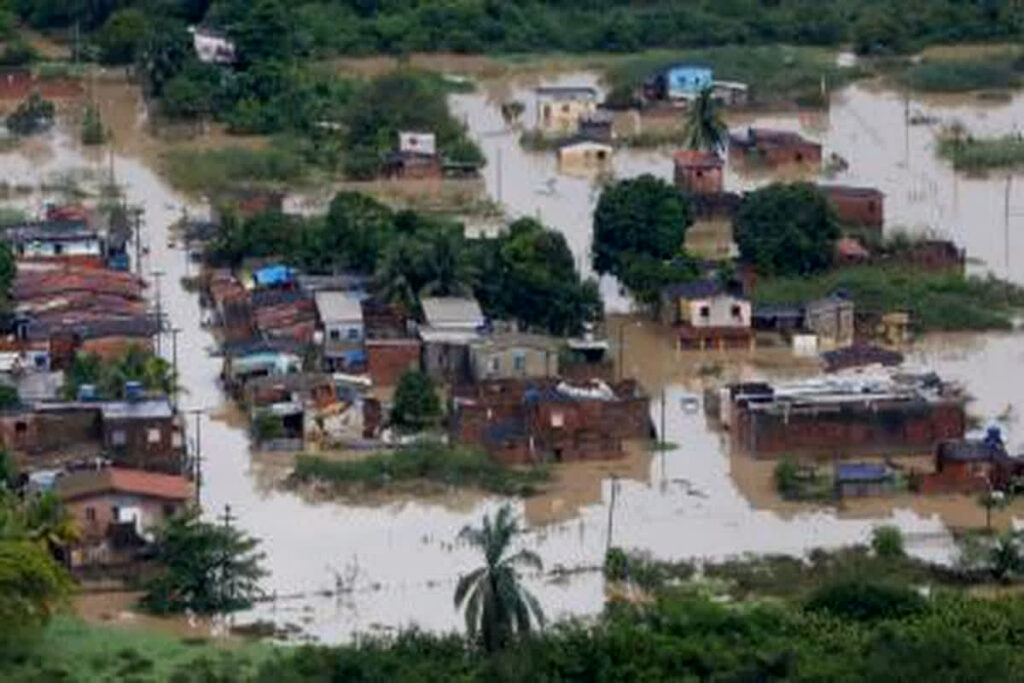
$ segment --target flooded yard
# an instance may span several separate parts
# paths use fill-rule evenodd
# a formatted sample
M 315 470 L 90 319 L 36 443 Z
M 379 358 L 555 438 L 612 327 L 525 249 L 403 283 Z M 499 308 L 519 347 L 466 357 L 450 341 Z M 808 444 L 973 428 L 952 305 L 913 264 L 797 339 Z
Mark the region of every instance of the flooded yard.
M 268 620 L 297 625 L 310 635 L 334 642 L 357 633 L 417 625 L 429 629 L 457 629 L 463 624 L 451 601 L 457 576 L 480 562 L 475 552 L 454 542 L 459 530 L 505 502 L 495 497 L 455 494 L 424 499 L 386 498 L 361 503 L 318 502 L 275 488 L 267 464 L 250 455 L 248 433 L 234 420 L 221 419 L 220 360 L 208 354 L 215 340 L 200 324 L 198 297 L 180 286 L 188 265 L 183 251 L 168 244 L 168 227 L 188 204 L 157 175 L 145 150 L 118 147 L 113 155 L 86 156 L 65 132 L 32 143 L 34 155 L 16 151 L 0 154 L 0 181 L 35 185 L 52 174 L 82 169 L 114 174 L 130 201 L 145 206 L 143 238 L 150 248 L 142 271 L 164 270 L 163 307 L 181 333 L 178 339 L 183 408 L 202 408 L 203 506 L 212 519 L 229 505 L 238 525 L 262 540 L 270 575 L 264 583 L 272 599 L 234 618 L 237 622 Z M 720 557 L 748 552 L 802 553 L 812 548 L 864 541 L 877 523 L 898 524 L 908 535 L 909 551 L 928 558 L 947 559 L 953 550 L 947 524 L 959 521 L 940 505 L 905 498 L 859 510 L 780 506 L 756 493 L 758 475 L 741 476 L 720 435 L 707 427 L 702 411 L 684 410 L 682 401 L 708 384 L 734 377 L 783 377 L 814 373 L 813 365 L 793 362 L 787 351 L 676 356 L 660 328 L 617 317 L 610 325 L 625 324 L 624 366 L 652 391 L 652 420 L 660 420 L 660 391 L 665 390 L 666 439 L 679 447 L 663 453 L 639 449 L 620 462 L 565 466 L 556 478 L 563 483 L 535 499 L 513 502 L 530 527 L 525 542 L 542 556 L 547 574 L 528 577 L 527 583 L 552 618 L 597 613 L 604 604 L 604 584 L 599 568 L 608 542 L 667 558 Z M 902 96 L 857 86 L 836 95 L 829 115 L 759 117 L 756 123 L 800 130 L 823 140 L 827 149 L 847 157 L 851 169 L 834 180 L 878 184 L 887 194 L 886 225 L 935 230 L 962 242 L 979 266 L 1024 283 L 1024 263 L 1016 240 L 1013 259 L 1004 258 L 1004 179 L 959 180 L 933 156 L 931 129 L 904 127 Z M 581 268 L 588 273 L 591 215 L 600 190 L 596 181 L 558 175 L 553 155 L 523 152 L 497 110 L 503 99 L 520 98 L 528 105 L 522 121 L 533 121 L 532 83 L 484 85 L 478 93 L 452 97 L 488 157 L 487 192 L 514 216 L 536 216 L 565 233 Z M 1024 437 L 1016 421 L 1020 368 L 1024 353 L 1021 335 L 931 336 L 909 353 L 909 360 L 962 382 L 977 399 L 969 409 L 983 419 L 1005 414 L 1013 447 Z M 943 117 L 958 117 L 977 132 L 1006 132 L 1024 112 L 1020 95 L 1009 105 L 988 109 L 969 102 L 911 103 Z M 672 171 L 669 151 L 617 151 L 613 166 L 617 178 L 649 172 L 669 179 Z M 751 188 L 767 180 L 729 172 L 727 188 Z M 603 285 L 612 310 L 628 307 L 610 280 Z M 570 74 L 550 82 L 596 84 L 595 75 Z M 23 206 L 40 208 L 43 197 L 37 193 L 21 199 Z M 1018 229 L 1024 216 L 1011 209 L 1011 225 Z

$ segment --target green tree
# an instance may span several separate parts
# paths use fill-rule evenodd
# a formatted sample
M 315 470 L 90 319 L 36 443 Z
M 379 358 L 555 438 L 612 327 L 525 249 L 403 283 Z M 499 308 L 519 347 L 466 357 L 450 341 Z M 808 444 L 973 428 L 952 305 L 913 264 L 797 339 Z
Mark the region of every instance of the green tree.
M 234 39 L 239 59 L 243 66 L 270 60 L 288 61 L 293 57 L 294 43 L 293 27 L 288 8 L 279 0 L 255 0 L 243 19 L 234 26 L 231 32 Z
M 399 427 L 420 430 L 436 426 L 441 417 L 441 406 L 434 383 L 429 376 L 419 370 L 410 370 L 402 375 L 396 388 L 391 416 L 392 422 Z
M 124 399 L 125 384 L 129 382 L 140 382 L 144 389 L 167 395 L 172 394 L 177 381 L 170 363 L 139 346 L 132 346 L 119 357 L 105 361 L 95 354 L 77 354 L 65 378 L 65 384 L 62 391 L 66 398 L 75 398 L 81 385 L 94 385 L 100 397 L 110 399 Z
M 717 153 L 724 148 L 728 132 L 727 126 L 722 116 L 719 103 L 714 99 L 713 92 L 709 86 L 701 90 L 697 97 L 690 105 L 685 116 L 683 132 L 684 138 L 684 145 L 689 149 Z
M 18 464 L 14 456 L 5 448 L 0 448 L 0 497 L 4 494 L 1 492 L 5 489 L 9 490 L 14 488 L 17 484 L 19 476 L 19 471 Z M 0 532 L 0 538 L 4 534 Z
M 753 265 L 759 274 L 769 276 L 805 276 L 824 270 L 832 264 L 835 243 L 840 234 L 836 215 L 822 192 L 812 184 L 803 182 L 790 184 L 776 183 L 749 193 L 743 199 L 734 222 L 734 234 L 742 260 Z
M 162 573 L 146 585 L 147 592 L 142 601 L 143 606 L 156 613 L 171 613 L 189 610 L 204 614 L 249 608 L 260 594 L 259 581 L 266 573 L 262 566 L 264 555 L 256 550 L 259 542 L 230 525 L 205 522 L 200 519 L 198 511 L 193 510 L 171 519 L 159 533 L 156 543 L 157 559 L 162 567 Z
M 65 602 L 72 586 L 70 579 L 64 571 L 40 545 L 29 540 L 0 538 L 0 659 L 15 653 L 45 625 L 53 615 Z
M 593 226 L 594 230 L 593 261 L 595 269 L 600 273 L 620 274 L 623 266 L 623 255 L 638 254 L 661 260 L 668 260 L 682 253 L 685 233 L 692 221 L 690 207 L 685 197 L 672 185 L 649 174 L 618 182 L 605 189 L 600 198 L 594 214 Z
M 459 579 L 454 596 L 455 607 L 464 609 L 467 632 L 474 638 L 479 634 L 486 651 L 493 652 L 508 646 L 515 635 L 527 635 L 534 625 L 543 626 L 544 615 L 539 603 L 521 584 L 520 568 L 542 570 L 541 560 L 534 552 L 524 549 L 509 555 L 510 544 L 520 531 L 510 506 L 504 505 L 493 519 L 485 514 L 481 528 L 465 526 L 459 534 L 459 539 L 480 550 L 484 557 L 485 564 Z
M 15 111 L 8 115 L 6 119 L 6 125 L 9 131 L 16 135 L 27 136 L 48 130 L 53 125 L 55 116 L 55 106 L 51 101 L 43 99 L 39 92 L 33 92 L 28 98 L 19 104 Z
M 154 22 L 151 30 L 147 33 L 145 41 L 137 51 L 137 70 L 142 75 L 146 93 L 155 97 L 161 96 L 167 83 L 183 69 L 189 61 L 195 59 L 192 39 L 185 26 L 178 20 L 160 18 Z
M 108 64 L 131 64 L 135 62 L 140 48 L 146 40 L 149 28 L 146 14 L 138 7 L 124 7 L 110 15 L 96 36 L 100 51 L 101 60 Z
M 321 255 L 340 260 L 346 266 L 359 272 L 373 273 L 383 252 L 394 235 L 394 214 L 388 207 L 368 196 L 353 192 L 339 192 L 331 201 L 324 226 L 321 249 Z
M 90 103 L 86 105 L 82 124 L 81 135 L 81 141 L 83 145 L 93 146 L 103 144 L 106 139 L 106 131 L 103 125 L 99 110 L 96 106 Z
M 17 270 L 17 262 L 12 249 L 9 243 L 5 242 L 0 245 L 0 306 L 7 307 L 9 303 L 11 288 L 15 278 Z
M 68 555 L 68 548 L 80 539 L 80 532 L 74 519 L 55 494 L 49 492 L 33 497 L 25 503 L 25 522 L 28 538 L 37 542 L 55 558 L 66 562 Z
M 1012 530 L 1001 535 L 992 546 L 989 552 L 989 562 L 994 576 L 1000 580 L 1007 580 L 1012 576 L 1024 571 L 1024 556 L 1022 556 L 1019 538 Z

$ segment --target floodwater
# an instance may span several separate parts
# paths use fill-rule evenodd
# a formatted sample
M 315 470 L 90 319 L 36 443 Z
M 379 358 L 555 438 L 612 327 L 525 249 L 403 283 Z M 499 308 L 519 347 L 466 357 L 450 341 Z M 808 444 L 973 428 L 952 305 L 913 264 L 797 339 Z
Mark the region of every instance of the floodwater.
M 144 240 L 150 246 L 142 271 L 163 270 L 162 304 L 177 329 L 183 408 L 202 408 L 203 504 L 208 517 L 220 516 L 228 504 L 237 525 L 262 540 L 270 573 L 264 587 L 277 598 L 233 618 L 242 623 L 265 618 L 299 626 L 312 636 L 333 642 L 363 632 L 417 625 L 429 629 L 457 629 L 462 625 L 451 598 L 457 576 L 480 562 L 474 551 L 454 543 L 459 530 L 503 503 L 495 497 L 458 495 L 374 500 L 367 503 L 316 502 L 275 488 L 264 464 L 250 455 L 247 434 L 235 421 L 221 419 L 223 399 L 217 380 L 220 362 L 209 354 L 214 339 L 201 327 L 198 300 L 179 285 L 189 266 L 182 251 L 169 245 L 168 229 L 187 205 L 145 162 L 127 152 L 87 157 L 67 135 L 55 134 L 32 144 L 47 154 L 0 154 L 0 181 L 33 185 L 52 174 L 86 168 L 98 174 L 113 172 L 131 201 L 145 206 Z M 701 412 L 684 412 L 681 401 L 708 381 L 680 368 L 714 365 L 719 379 L 737 375 L 771 377 L 808 372 L 807 367 L 742 355 L 713 355 L 677 364 L 664 339 L 647 326 L 631 326 L 625 336 L 626 368 L 635 371 L 655 393 L 651 417 L 660 420 L 659 389 L 665 385 L 666 439 L 679 447 L 667 453 L 635 452 L 625 462 L 566 466 L 558 475 L 572 482 L 529 502 L 512 501 L 530 528 L 522 543 L 540 553 L 548 573 L 526 578 L 551 618 L 597 613 L 604 602 L 604 583 L 598 570 L 608 541 L 666 558 L 719 557 L 747 552 L 804 552 L 816 546 L 836 546 L 865 540 L 877 523 L 894 523 L 908 533 L 910 551 L 930 558 L 949 558 L 953 546 L 940 510 L 917 509 L 912 502 L 856 514 L 806 508 L 780 510 L 748 501 L 719 435 L 707 427 Z M 501 95 L 474 94 L 454 98 L 490 159 L 486 181 L 489 192 L 515 215 L 537 215 L 564 232 L 586 271 L 591 212 L 599 190 L 590 181 L 556 176 L 552 156 L 519 152 L 515 132 L 506 131 L 495 106 Z M 962 381 L 979 398 L 971 408 L 984 418 L 1005 412 L 1014 425 L 1015 372 L 1021 360 L 1020 336 L 933 337 L 911 353 L 912 359 Z M 890 217 L 948 216 L 945 209 L 928 208 L 930 200 L 942 207 L 951 199 L 940 189 L 918 202 L 900 200 L 900 166 L 883 163 L 889 157 L 884 138 L 872 158 L 868 122 L 882 121 L 900 101 L 889 94 L 857 89 L 838 97 L 830 120 L 839 130 L 828 139 L 851 160 L 851 175 L 865 157 L 875 159 L 879 182 L 888 184 Z M 614 170 L 620 176 L 649 171 L 668 178 L 672 170 L 668 154 L 659 152 L 617 153 Z M 971 254 L 996 268 L 988 243 L 1002 235 L 985 220 L 961 234 Z M 958 192 L 961 210 L 987 215 L 988 185 L 963 182 Z M 947 173 L 920 149 L 911 167 L 940 181 Z M 730 186 L 759 182 L 729 174 Z M 23 205 L 41 207 L 42 194 L 23 199 Z M 1024 279 L 1019 258 L 1012 265 L 1019 281 Z M 781 121 L 800 128 L 800 117 Z M 196 438 L 189 418 L 189 439 Z
M 1016 133 L 1024 131 L 1024 92 L 1015 93 L 1009 103 L 984 102 L 973 96 L 920 97 L 882 88 L 874 83 L 859 83 L 832 94 L 830 110 L 777 113 L 732 113 L 726 118 L 734 131 L 749 125 L 796 131 L 823 144 L 823 159 L 834 153 L 848 161 L 848 169 L 828 178 L 810 171 L 801 176 L 809 180 L 876 187 L 885 193 L 885 231 L 901 230 L 950 238 L 965 248 L 976 272 L 990 272 L 1024 285 L 1024 177 L 1014 179 L 999 171 L 983 179 L 953 173 L 950 165 L 935 158 L 936 133 L 957 120 L 972 134 L 980 136 Z M 584 85 L 601 88 L 598 73 L 578 72 L 555 76 L 483 83 L 477 92 L 452 96 L 453 110 L 465 122 L 489 158 L 485 176 L 488 192 L 514 216 L 533 216 L 564 233 L 582 271 L 590 274 L 591 217 L 600 193 L 601 178 L 577 178 L 559 173 L 555 152 L 525 152 L 518 143 L 523 128 L 532 128 L 536 117 L 536 100 L 532 89 L 539 85 Z M 621 179 L 647 173 L 672 181 L 672 147 L 650 150 L 615 150 L 610 176 Z M 738 169 L 726 164 L 725 189 L 742 192 L 773 181 L 773 174 Z M 500 115 L 499 104 L 514 99 L 526 105 L 518 126 L 508 127 Z M 601 286 L 609 310 L 626 311 L 629 305 L 607 277 Z M 906 125 L 907 115 L 925 114 L 937 120 L 932 125 Z

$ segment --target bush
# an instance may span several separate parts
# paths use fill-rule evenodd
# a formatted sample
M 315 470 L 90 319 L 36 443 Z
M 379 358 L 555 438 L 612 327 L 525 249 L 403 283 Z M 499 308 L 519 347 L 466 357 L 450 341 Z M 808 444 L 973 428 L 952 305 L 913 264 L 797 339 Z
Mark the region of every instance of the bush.
M 901 619 L 922 612 L 927 605 L 927 601 L 912 588 L 900 586 L 856 580 L 832 583 L 814 592 L 806 603 L 806 608 L 811 611 L 826 612 L 841 619 L 859 621 L 871 621 L 883 619 Z
M 441 406 L 434 383 L 429 376 L 419 370 L 411 370 L 402 375 L 396 388 L 391 416 L 391 422 L 397 426 L 414 430 L 420 430 L 436 426 L 441 417 Z
M 164 156 L 164 169 L 173 184 L 186 192 L 201 192 L 215 195 L 230 187 L 245 183 L 295 183 L 306 179 L 307 170 L 301 159 L 293 153 L 275 149 L 257 150 L 230 147 L 222 149 L 199 151 L 176 150 Z
M 550 478 L 547 470 L 539 468 L 525 470 L 506 467 L 492 460 L 484 453 L 469 449 L 451 448 L 437 442 L 419 442 L 390 453 L 375 454 L 356 461 L 335 461 L 312 455 L 300 455 L 289 478 L 291 485 L 319 482 L 331 485 L 341 492 L 357 487 L 380 488 L 401 482 L 430 481 L 457 487 L 474 487 L 497 494 L 529 496 L 536 492 L 538 485 Z
M 1010 88 L 1020 84 L 1021 78 L 1011 59 L 987 59 L 973 61 L 957 60 L 935 61 L 923 61 L 908 68 L 900 77 L 901 82 L 912 89 L 925 92 L 963 92 L 991 88 Z
M 887 559 L 897 558 L 901 558 L 905 556 L 903 537 L 901 531 L 897 527 L 886 525 L 875 527 L 872 531 L 871 546 L 876 556 Z
M 30 135 L 48 130 L 54 124 L 55 108 L 53 103 L 42 98 L 38 92 L 33 92 L 26 100 L 20 103 L 13 113 L 9 114 L 6 120 L 6 126 L 11 133 L 23 136 Z
M 107 137 L 98 108 L 94 105 L 88 104 L 85 109 L 81 133 L 81 141 L 83 145 L 93 146 L 103 144 Z

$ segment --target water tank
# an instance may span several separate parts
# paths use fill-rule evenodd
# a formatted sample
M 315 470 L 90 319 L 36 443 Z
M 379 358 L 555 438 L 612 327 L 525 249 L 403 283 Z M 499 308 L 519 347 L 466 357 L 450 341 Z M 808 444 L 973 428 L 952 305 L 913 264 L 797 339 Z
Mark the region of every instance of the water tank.
M 124 386 L 124 394 L 126 400 L 133 401 L 141 400 L 143 396 L 143 387 L 141 382 L 137 381 L 127 381 Z

